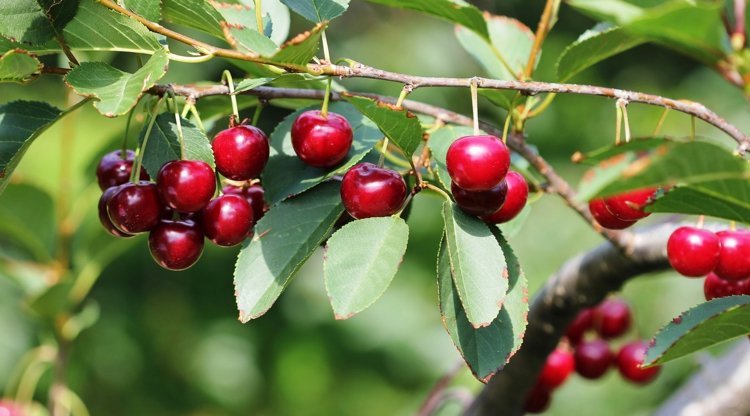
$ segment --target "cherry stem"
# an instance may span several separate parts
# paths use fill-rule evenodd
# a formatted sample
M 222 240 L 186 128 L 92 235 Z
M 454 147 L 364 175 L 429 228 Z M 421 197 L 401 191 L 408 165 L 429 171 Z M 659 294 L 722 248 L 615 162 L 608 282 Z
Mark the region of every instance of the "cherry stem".
M 230 125 L 233 125 L 233 121 L 239 121 L 239 113 L 236 96 L 234 92 L 234 85 L 232 76 L 229 70 L 224 70 L 222 76 L 222 81 L 226 82 L 228 87 L 230 97 L 232 106 L 232 115 L 233 117 L 230 121 Z
M 731 231 L 735 231 L 736 229 L 736 222 L 734 221 L 730 221 L 730 229 Z
M 402 88 L 402 89 L 397 99 L 395 106 L 400 109 L 401 109 L 404 101 L 408 95 L 410 93 L 413 91 L 413 87 L 411 85 L 407 84 Z
M 746 0 L 734 0 L 734 27 L 730 39 L 733 49 L 737 51 L 741 51 L 745 44 L 746 39 L 745 26 Z
M 510 123 L 512 119 L 512 114 L 513 110 L 509 109 L 504 123 L 502 137 L 502 141 L 503 143 L 507 143 L 507 137 L 510 125 Z
M 135 106 L 128 114 L 126 122 L 125 130 L 121 146 L 121 157 L 124 161 L 127 156 L 127 146 L 131 123 L 133 116 L 134 111 L 135 113 Z
M 137 183 L 137 179 L 139 178 L 146 147 L 157 116 L 158 111 L 160 108 L 164 97 L 158 99 L 151 112 L 149 121 L 142 144 L 136 151 L 136 160 L 131 173 L 130 181 L 133 183 Z
M 659 119 L 655 128 L 652 134 L 653 137 L 657 136 L 660 132 L 664 122 L 669 112 L 669 108 L 665 107 L 663 112 Z
M 472 78 L 470 85 L 471 97 L 472 104 L 473 126 L 474 134 L 479 136 L 480 132 L 479 126 L 478 107 L 478 99 L 477 95 L 478 91 L 477 80 L 476 78 Z
M 259 33 L 265 35 L 264 30 L 263 22 L 262 9 L 261 0 L 254 0 L 255 14 L 257 28 Z
M 186 159 L 186 152 L 183 132 L 182 128 L 181 119 L 180 113 L 178 107 L 177 98 L 172 90 L 168 90 L 168 93 L 172 100 L 174 113 L 175 121 L 177 127 L 178 137 L 180 144 L 181 159 L 184 160 Z
M 384 163 L 384 159 L 386 155 L 387 153 L 388 155 L 389 138 L 388 137 L 384 137 L 383 142 L 380 153 L 381 153 L 378 164 L 379 167 L 383 167 Z
M 700 215 L 697 222 L 697 228 L 701 229 L 704 227 L 705 215 Z
M 197 126 L 204 132 L 206 131 L 206 130 L 204 126 L 199 113 L 197 109 L 193 104 L 189 104 L 188 106 L 191 114 Z
M 619 145 L 621 140 L 621 136 L 622 114 L 622 110 L 620 106 L 616 104 L 616 124 L 615 141 L 615 145 Z
M 440 188 L 428 182 L 426 182 L 421 185 L 426 188 L 438 193 L 439 194 L 443 196 L 447 201 L 452 202 L 452 200 L 450 196 L 444 191 Z
M 629 143 L 631 139 L 631 133 L 630 129 L 628 116 L 627 107 L 628 102 L 622 99 L 618 99 L 616 104 L 621 111 L 622 122 L 624 126 L 625 136 L 625 143 Z M 618 143 L 619 141 L 619 135 L 618 137 Z
M 330 100 L 332 82 L 332 78 L 328 77 L 323 101 L 321 110 L 321 114 L 325 119 L 328 114 L 328 108 Z M 325 29 L 321 33 L 321 38 L 323 46 L 324 56 L 327 65 L 331 65 L 331 60 L 329 48 Z
M 256 107 L 251 123 L 253 126 L 257 126 L 260 116 L 262 112 L 265 107 L 264 100 L 259 99 L 258 104 Z
M 695 141 L 696 135 L 696 124 L 695 117 L 693 116 L 691 116 L 691 134 L 690 139 L 691 141 Z

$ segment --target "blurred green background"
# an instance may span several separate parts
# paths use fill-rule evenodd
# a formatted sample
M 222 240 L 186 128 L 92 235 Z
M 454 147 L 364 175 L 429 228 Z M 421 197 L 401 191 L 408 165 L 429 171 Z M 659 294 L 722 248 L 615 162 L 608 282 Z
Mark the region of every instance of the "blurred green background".
M 117 147 L 124 130 L 125 118 L 105 119 L 89 106 L 50 129 L 32 146 L 0 201 L 0 310 L 0 391 L 4 389 L 15 365 L 26 350 L 48 339 L 45 321 L 28 307 L 23 294 L 38 291 L 47 277 L 2 235 L 14 227 L 28 227 L 52 245 L 54 220 L 45 206 L 63 200 L 73 201 L 74 214 L 87 217 L 76 233 L 76 244 L 88 245 L 88 256 L 73 260 L 85 263 L 105 251 L 117 258 L 104 269 L 89 298 L 99 308 L 100 319 L 76 339 L 69 361 L 69 383 L 96 415 L 413 415 L 436 380 L 461 359 L 440 323 L 435 278 L 435 254 L 441 231 L 439 199 L 426 194 L 416 197 L 407 257 L 389 290 L 373 307 L 347 321 L 334 321 L 322 282 L 321 252 L 314 255 L 268 314 L 245 325 L 239 324 L 233 296 L 232 273 L 237 249 L 221 249 L 208 245 L 200 262 L 187 272 L 174 273 L 160 269 L 149 257 L 145 236 L 119 242 L 101 232 L 95 216 L 97 196 L 93 166 L 101 155 Z M 328 34 L 333 57 L 346 57 L 386 69 L 413 74 L 469 77 L 483 72 L 457 42 L 450 24 L 412 12 L 399 11 L 353 0 L 349 12 L 331 25 Z M 728 85 L 719 75 L 672 51 L 646 45 L 622 54 L 584 72 L 572 81 L 636 90 L 702 102 L 745 131 L 750 129 L 747 103 L 740 91 Z M 614 140 L 615 108 L 613 100 L 580 96 L 559 96 L 548 111 L 528 124 L 528 137 L 564 176 L 575 182 L 583 171 L 569 162 L 571 153 L 607 145 Z M 534 200 L 531 216 L 511 241 L 524 266 L 533 293 L 566 259 L 601 242 L 601 238 L 552 195 Z M 648 415 L 696 366 L 695 357 L 668 364 L 656 382 L 644 388 L 628 385 L 613 372 L 597 383 L 575 377 L 555 394 L 549 415 Z M 649 336 L 679 312 L 703 300 L 701 282 L 666 273 L 629 282 L 623 294 L 634 306 L 636 327 L 623 341 Z M 563 5 L 560 19 L 546 43 L 535 79 L 554 80 L 554 65 L 562 49 L 595 23 Z M 49 75 L 28 86 L 0 85 L 0 103 L 20 99 L 43 100 L 66 107 L 67 93 L 60 79 Z M 544 1 L 496 1 L 473 2 L 488 11 L 514 17 L 535 29 Z M 165 82 L 218 81 L 227 63 L 217 60 L 201 65 L 172 63 Z M 410 97 L 469 114 L 469 91 L 457 89 L 420 89 Z M 630 105 L 630 120 L 634 135 L 649 135 L 661 114 L 661 109 Z M 349 89 L 397 95 L 401 86 L 369 80 L 342 80 Z M 689 135 L 690 119 L 674 112 L 667 118 L 663 133 L 680 136 Z M 260 124 L 268 133 L 287 112 L 268 108 Z M 481 386 L 464 368 L 456 380 L 456 387 L 477 391 Z M 505 115 L 483 101 L 482 119 L 501 125 Z M 124 68 L 131 64 L 124 55 L 80 54 L 79 59 L 105 58 Z M 60 171 L 64 159 L 72 172 L 70 191 L 61 196 Z M 725 140 L 718 131 L 699 123 L 698 134 Z M 307 29 L 306 24 L 293 16 L 291 34 Z

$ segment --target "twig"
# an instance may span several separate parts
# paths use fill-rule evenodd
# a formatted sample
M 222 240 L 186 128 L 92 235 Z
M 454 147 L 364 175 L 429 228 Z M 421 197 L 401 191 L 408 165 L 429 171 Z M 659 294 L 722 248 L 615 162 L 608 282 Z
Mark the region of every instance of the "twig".
M 530 79 L 533 73 L 539 52 L 540 52 L 542 45 L 549 31 L 550 25 L 555 7 L 555 3 L 559 2 L 559 0 L 547 0 L 535 34 L 533 43 L 526 66 L 524 70 L 522 80 Z

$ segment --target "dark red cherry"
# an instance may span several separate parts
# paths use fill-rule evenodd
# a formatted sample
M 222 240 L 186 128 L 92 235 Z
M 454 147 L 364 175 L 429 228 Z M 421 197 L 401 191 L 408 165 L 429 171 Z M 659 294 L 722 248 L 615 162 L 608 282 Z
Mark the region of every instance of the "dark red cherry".
M 156 182 L 162 198 L 168 207 L 179 212 L 197 212 L 207 205 L 215 193 L 216 187 L 216 178 L 211 166 L 202 161 L 194 160 L 174 160 L 164 164 L 159 171 Z
M 720 249 L 719 238 L 712 231 L 685 226 L 677 229 L 671 234 L 667 244 L 667 253 L 668 259 L 672 267 L 679 273 L 685 276 L 692 277 L 699 277 L 704 276 L 714 270 L 718 262 Z
M 565 335 L 571 345 L 578 345 L 583 340 L 585 333 L 593 328 L 593 308 L 588 308 L 580 311 L 574 320 L 569 326 Z
M 124 159 L 121 150 L 117 150 L 108 153 L 103 156 L 98 165 L 96 171 L 97 179 L 100 189 L 104 191 L 108 188 L 123 184 L 129 181 L 135 157 L 135 153 L 131 150 L 126 150 Z M 140 180 L 151 180 L 143 167 L 141 166 L 140 175 Z
M 597 379 L 604 375 L 613 363 L 614 356 L 607 342 L 603 340 L 597 339 L 596 340 L 588 341 L 582 343 L 577 346 L 574 353 L 576 371 L 583 377 L 589 379 Z
M 240 125 L 223 130 L 216 135 L 212 143 L 212 147 L 216 165 L 216 170 L 224 176 L 230 179 L 240 181 L 252 179 L 260 175 L 268 160 L 270 151 L 268 138 L 263 131 L 256 127 L 247 125 Z
M 704 282 L 704 295 L 706 300 L 710 300 L 723 297 L 735 295 L 750 295 L 750 280 L 746 279 L 745 280 L 731 281 L 725 280 L 719 277 L 714 273 L 709 273 Z
M 607 207 L 603 199 L 594 199 L 589 202 L 589 209 L 596 222 L 603 228 L 614 230 L 619 230 L 627 228 L 636 223 L 636 221 L 628 221 L 622 220 L 614 216 Z
M 496 224 L 504 223 L 510 221 L 519 214 L 526 204 L 528 196 L 528 185 L 522 175 L 514 171 L 509 171 L 504 180 L 507 185 L 507 192 L 505 200 L 501 207 L 495 212 L 483 218 L 485 222 Z
M 627 221 L 636 221 L 651 215 L 643 210 L 644 205 L 645 206 L 649 199 L 657 191 L 653 188 L 646 188 L 604 198 L 605 204 L 611 213 L 620 220 Z
M 223 188 L 222 193 L 227 194 L 239 195 L 245 198 L 249 202 L 253 209 L 253 216 L 255 223 L 262 218 L 264 214 L 268 209 L 268 205 L 264 199 L 264 190 L 260 184 L 254 184 L 247 187 L 240 187 L 228 185 Z
M 246 199 L 239 195 L 225 194 L 212 200 L 201 212 L 201 221 L 204 233 L 207 239 L 220 246 L 232 246 L 241 243 L 250 233 L 254 225 L 253 214 L 253 209 Z
M 575 363 L 573 354 L 566 350 L 557 348 L 548 356 L 538 380 L 539 384 L 551 390 L 561 386 L 575 369 Z
M 326 168 L 338 165 L 347 155 L 353 142 L 353 131 L 348 121 L 342 116 L 336 113 L 330 112 L 325 117 L 320 110 L 310 110 L 304 112 L 297 117 L 292 125 L 291 134 L 293 149 L 300 159 L 307 164 L 315 167 Z
M 98 214 L 100 222 L 106 231 L 110 234 L 116 237 L 127 238 L 134 236 L 132 235 L 121 231 L 112 223 L 107 210 L 107 205 L 111 197 L 116 193 L 119 188 L 117 187 L 110 187 L 105 190 L 101 196 L 98 203 Z
M 392 215 L 399 211 L 405 202 L 407 191 L 406 183 L 399 173 L 386 168 L 381 168 L 371 163 L 364 162 L 354 166 L 343 176 L 340 193 L 344 206 L 349 214 L 356 219 L 361 219 L 371 217 L 380 217 Z
M 188 268 L 195 264 L 201 256 L 204 244 L 204 236 L 198 225 L 194 221 L 190 220 L 173 221 L 169 220 L 163 220 L 149 233 L 149 248 L 153 258 L 162 267 L 169 270 L 183 270 Z
M 469 191 L 484 191 L 492 189 L 504 179 L 510 166 L 510 153 L 507 147 L 501 140 L 494 136 L 481 135 L 479 136 L 465 136 L 458 139 L 451 144 L 446 154 L 446 166 L 451 179 L 460 187 Z
M 639 384 L 645 384 L 650 382 L 657 376 L 661 369 L 659 366 L 644 368 L 640 368 L 645 358 L 647 349 L 647 344 L 641 341 L 635 341 L 622 346 L 617 355 L 616 361 L 620 373 L 625 380 Z
M 728 230 L 716 233 L 720 246 L 718 262 L 714 271 L 716 275 L 723 279 L 733 281 L 750 278 L 750 233 L 746 230 L 738 230 L 734 231 Z
M 604 301 L 594 309 L 593 318 L 593 324 L 595 329 L 603 339 L 610 339 L 615 338 L 625 333 L 630 328 L 631 322 L 631 313 L 629 304 L 621 299 L 615 298 L 611 298 Z
M 548 409 L 551 401 L 551 390 L 539 384 L 536 384 L 533 389 L 529 393 L 524 404 L 524 411 L 531 414 L 535 414 L 542 413 Z
M 465 190 L 454 183 L 451 183 L 451 191 L 459 207 L 465 212 L 471 215 L 478 216 L 485 216 L 493 213 L 498 210 L 505 200 L 508 187 L 504 180 L 493 188 L 487 191 L 469 191 Z
M 155 227 L 161 218 L 163 208 L 156 185 L 150 182 L 141 181 L 137 184 L 127 183 L 119 186 L 109 199 L 107 203 L 107 209 L 112 224 L 121 231 L 128 234 L 135 234 L 148 231 Z

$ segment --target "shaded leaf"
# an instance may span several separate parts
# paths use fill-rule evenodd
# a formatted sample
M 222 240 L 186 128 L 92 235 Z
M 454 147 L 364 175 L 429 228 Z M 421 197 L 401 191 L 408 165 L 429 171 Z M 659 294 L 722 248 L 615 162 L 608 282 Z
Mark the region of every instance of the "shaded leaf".
M 376 124 L 383 133 L 387 137 L 403 151 L 407 157 L 410 157 L 419 146 L 422 140 L 422 128 L 418 118 L 413 114 L 407 110 L 397 108 L 394 106 L 364 97 L 348 95 L 344 95 L 345 99 Z
M 43 66 L 39 60 L 32 53 L 17 49 L 8 51 L 0 56 L 0 83 L 5 82 L 14 82 L 23 83 L 28 82 L 36 78 L 40 73 Z
M 156 178 L 159 170 L 166 162 L 181 158 L 181 148 L 176 121 L 173 113 L 163 113 L 158 115 L 149 136 L 147 145 L 143 154 L 143 166 L 151 178 Z M 214 167 L 213 153 L 209 140 L 204 132 L 187 120 L 181 118 L 181 123 L 185 148 L 185 158 L 189 160 L 201 160 Z M 147 123 L 140 132 L 139 144 L 143 143 L 147 128 Z
M 157 22 L 161 20 L 161 0 L 124 0 L 125 7 L 130 10 L 151 21 Z
M 198 30 L 223 40 L 225 35 L 222 30 L 221 23 L 223 19 L 220 13 L 212 6 L 208 0 L 162 0 L 163 6 L 162 10 L 163 18 L 168 22 Z
M 750 224 L 750 182 L 746 179 L 730 179 L 726 180 L 703 182 L 695 185 L 675 187 L 656 199 L 653 203 L 646 207 L 646 211 L 651 212 L 679 213 L 683 214 L 704 215 Z
M 672 139 L 657 137 L 652 138 L 642 138 L 634 139 L 629 142 L 622 142 L 618 144 L 609 145 L 584 154 L 577 153 L 573 157 L 574 162 L 595 166 L 601 162 L 605 161 L 619 155 L 631 152 L 639 154 L 643 152 L 651 151 L 666 144 L 674 142 Z
M 645 42 L 642 38 L 632 35 L 622 28 L 599 24 L 594 28 L 583 33 L 576 41 L 569 45 L 561 55 L 557 63 L 557 77 L 563 83 L 582 71 L 610 57 L 628 50 Z
M 309 31 L 298 35 L 283 45 L 279 51 L 268 58 L 275 63 L 302 65 L 309 63 L 316 54 L 319 48 L 322 31 L 325 30 L 326 24 L 319 24 Z
M 239 81 L 235 87 L 235 93 L 240 93 L 246 91 L 251 90 L 255 88 L 272 82 L 276 78 L 266 77 L 264 78 L 250 78 Z
M 59 1 L 51 0 L 13 0 L 0 2 L 0 35 L 15 41 L 35 45 L 43 44 L 50 40 L 55 39 L 62 31 L 65 26 L 75 16 L 78 5 L 78 0 Z
M 509 90 L 485 89 L 479 89 L 478 94 L 486 98 L 495 105 L 496 105 L 506 110 L 512 109 L 513 105 L 513 100 L 519 93 L 515 91 Z
M 467 3 L 460 4 L 454 1 L 448 0 L 367 0 L 371 2 L 397 8 L 410 9 L 432 15 L 460 25 L 474 32 L 483 38 L 489 40 L 490 36 L 483 16 L 481 10 Z
M 278 49 L 276 44 L 268 37 L 254 29 L 232 26 L 222 22 L 221 24 L 225 39 L 233 48 L 245 53 L 264 55 L 268 56 L 274 54 Z
M 0 197 L 0 234 L 16 243 L 32 256 L 38 263 L 45 263 L 51 261 L 56 237 L 56 223 L 53 199 L 48 193 L 37 187 L 25 184 L 15 184 L 6 188 L 4 193 Z
M 308 20 L 317 23 L 321 23 L 325 21 L 329 21 L 343 14 L 347 9 L 349 5 L 349 0 L 282 0 L 280 1 L 293 11 Z

